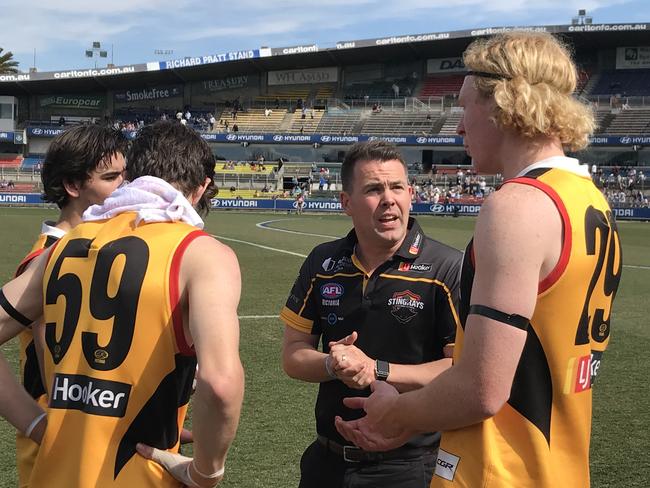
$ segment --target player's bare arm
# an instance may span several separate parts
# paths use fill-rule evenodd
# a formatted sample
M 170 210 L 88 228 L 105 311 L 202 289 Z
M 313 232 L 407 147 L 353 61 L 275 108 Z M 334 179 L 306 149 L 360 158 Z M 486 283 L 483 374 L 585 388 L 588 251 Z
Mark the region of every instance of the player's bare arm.
M 231 249 L 209 237 L 201 237 L 193 241 L 184 255 L 180 273 L 180 284 L 183 304 L 187 312 L 185 330 L 189 343 L 194 345 L 199 366 L 196 378 L 196 389 L 193 399 L 193 422 L 194 460 L 138 444 L 138 452 L 160 463 L 178 479 L 186 483 L 191 481 L 200 486 L 213 486 L 221 480 L 224 474 L 227 451 L 235 436 L 239 420 L 244 390 L 244 375 L 239 356 L 239 327 L 237 311 L 241 288 L 241 279 L 237 259 Z
M 0 345 L 15 337 L 34 321 L 38 322 L 42 314 L 42 278 L 47 259 L 48 253 L 44 253 L 36 259 L 21 275 L 2 287 L 3 304 L 0 308 Z M 10 423 L 20 431 L 37 441 L 41 439 L 44 429 L 44 412 L 19 383 L 0 352 L 0 383 L 2 387 L 0 393 L 0 414 Z

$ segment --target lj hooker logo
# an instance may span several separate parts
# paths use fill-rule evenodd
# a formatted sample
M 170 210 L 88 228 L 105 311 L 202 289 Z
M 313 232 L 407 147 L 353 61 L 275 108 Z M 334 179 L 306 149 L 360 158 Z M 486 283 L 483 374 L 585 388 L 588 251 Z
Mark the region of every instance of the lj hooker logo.
M 391 313 L 399 322 L 404 324 L 409 322 L 416 316 L 418 312 L 424 308 L 424 304 L 421 300 L 421 296 L 414 293 L 409 290 L 405 290 L 403 291 L 394 293 L 392 297 L 388 299 L 388 304 Z

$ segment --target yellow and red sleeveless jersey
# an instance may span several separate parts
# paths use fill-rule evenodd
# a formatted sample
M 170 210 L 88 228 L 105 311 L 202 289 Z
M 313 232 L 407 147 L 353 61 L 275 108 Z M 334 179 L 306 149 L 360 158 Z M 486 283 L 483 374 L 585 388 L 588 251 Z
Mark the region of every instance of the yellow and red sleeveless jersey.
M 156 464 L 139 456 L 134 448 L 140 441 L 162 449 L 177 451 L 196 366 L 194 353 L 184 340 L 178 278 L 182 256 L 188 244 L 195 238 L 206 234 L 185 223 L 153 223 L 135 226 L 135 213 L 127 212 L 108 220 L 81 224 L 59 241 L 50 256 L 44 277 L 45 367 L 49 400 L 48 424 L 31 479 L 32 485 L 57 488 L 92 487 L 176 487 L 180 484 Z
M 19 345 L 19 351 L 20 371 L 23 385 L 27 392 L 45 409 L 47 408 L 47 398 L 41 377 L 33 336 L 31 329 L 26 329 L 18 335 Z M 32 469 L 40 446 L 20 432 L 16 432 L 16 453 L 19 487 L 26 488 L 29 484 Z M 22 260 L 17 269 L 15 276 L 22 274 L 29 264 L 55 242 L 63 232 L 56 232 L 56 236 L 47 232 L 42 233 L 34 244 L 29 254 Z M 43 226 L 45 230 L 50 227 L 46 221 Z
M 555 203 L 563 222 L 563 245 L 560 258 L 554 270 L 539 285 L 536 307 L 527 332 L 527 338 L 514 379 L 509 400 L 495 416 L 472 426 L 443 433 L 440 452 L 431 486 L 542 488 L 564 486 L 573 487 L 589 487 L 589 451 L 592 405 L 592 385 L 600 367 L 601 358 L 609 340 L 612 303 L 620 280 L 622 265 L 621 248 L 614 217 L 605 199 L 588 177 L 559 168 L 540 168 L 505 183 L 531 185 L 545 192 Z M 455 359 L 463 353 L 464 326 L 469 308 L 474 268 L 471 241 L 465 253 L 461 279 L 461 325 L 456 336 Z

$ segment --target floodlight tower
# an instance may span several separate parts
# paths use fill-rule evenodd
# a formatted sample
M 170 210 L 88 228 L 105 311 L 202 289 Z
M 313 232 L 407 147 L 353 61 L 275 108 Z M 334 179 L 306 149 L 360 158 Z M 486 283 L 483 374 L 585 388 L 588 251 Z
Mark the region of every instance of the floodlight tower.
M 588 25 L 592 24 L 593 20 L 592 16 L 588 15 L 587 14 L 586 9 L 580 9 L 579 8 L 577 16 L 572 17 L 572 25 Z
M 95 58 L 95 68 L 97 68 L 97 57 L 102 58 L 107 58 L 108 54 L 106 50 L 102 49 L 100 41 L 93 41 L 91 48 L 85 50 L 85 56 L 88 58 Z M 113 50 L 111 46 L 111 66 L 113 63 Z

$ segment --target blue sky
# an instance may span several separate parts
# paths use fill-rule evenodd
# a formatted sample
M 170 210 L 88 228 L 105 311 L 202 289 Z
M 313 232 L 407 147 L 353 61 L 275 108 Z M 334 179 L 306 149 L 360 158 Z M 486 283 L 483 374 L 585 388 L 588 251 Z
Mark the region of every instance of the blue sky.
M 97 62 L 100 67 L 111 59 L 111 45 L 115 64 L 121 65 L 258 48 L 262 46 L 280 47 L 304 44 L 317 44 L 321 47 L 332 47 L 338 41 L 496 26 L 568 24 L 579 8 L 586 8 L 595 23 L 650 23 L 650 0 L 558 0 L 533 2 L 526 0 L 408 0 L 392 1 L 370 0 L 238 0 L 229 2 L 204 0 L 113 0 L 102 2 L 83 0 L 59 0 L 52 2 L 29 0 L 3 0 L 0 6 L 2 25 L 0 47 L 12 52 L 24 72 L 33 65 L 35 48 L 38 71 L 91 67 Z M 108 59 L 92 60 L 84 57 L 85 50 L 91 46 L 92 41 L 100 41 L 108 51 Z M 162 56 L 154 54 L 155 49 L 174 50 L 173 55 Z

